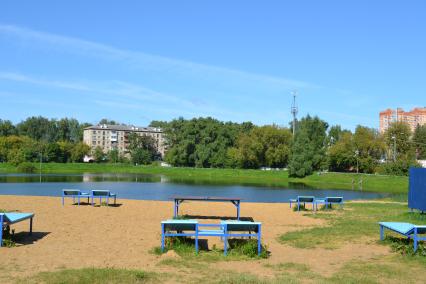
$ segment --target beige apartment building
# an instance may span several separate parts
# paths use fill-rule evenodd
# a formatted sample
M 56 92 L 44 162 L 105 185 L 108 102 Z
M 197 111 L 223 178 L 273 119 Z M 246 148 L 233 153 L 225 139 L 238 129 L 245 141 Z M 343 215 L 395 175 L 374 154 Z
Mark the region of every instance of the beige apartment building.
M 113 149 L 118 149 L 119 153 L 126 154 L 129 143 L 129 136 L 132 132 L 142 136 L 143 135 L 153 137 L 156 142 L 157 149 L 163 158 L 164 157 L 165 149 L 164 139 L 162 130 L 160 128 L 148 127 L 140 127 L 128 125 L 114 125 L 100 124 L 102 125 L 91 126 L 84 129 L 83 138 L 83 142 L 91 147 L 92 151 L 98 146 L 106 153 Z
M 383 111 L 379 113 L 380 121 L 380 133 L 383 133 L 389 128 L 390 124 L 396 121 L 401 121 L 407 123 L 410 127 L 410 128 L 413 133 L 418 125 L 422 125 L 426 124 L 426 108 L 415 108 L 410 111 L 405 112 L 402 108 L 397 108 L 396 110 L 388 109 Z

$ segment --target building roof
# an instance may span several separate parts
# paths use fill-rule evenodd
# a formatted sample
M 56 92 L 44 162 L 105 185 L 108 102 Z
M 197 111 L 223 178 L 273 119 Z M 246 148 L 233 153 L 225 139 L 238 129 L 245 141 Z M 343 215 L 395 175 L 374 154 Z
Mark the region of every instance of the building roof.
M 153 132 L 162 133 L 162 129 L 161 128 L 149 127 L 144 127 L 129 125 L 116 125 L 102 124 L 100 125 L 95 125 L 84 128 L 84 130 L 110 130 L 123 131 L 144 132 Z

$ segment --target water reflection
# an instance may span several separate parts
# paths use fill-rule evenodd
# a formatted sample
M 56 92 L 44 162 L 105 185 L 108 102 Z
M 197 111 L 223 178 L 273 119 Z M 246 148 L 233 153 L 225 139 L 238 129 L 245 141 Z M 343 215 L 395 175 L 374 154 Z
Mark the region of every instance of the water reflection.
M 8 174 L 0 175 L 0 183 L 29 183 L 40 182 L 44 183 L 55 182 L 142 182 L 146 183 L 153 182 L 162 182 L 163 178 L 159 176 L 143 174 L 113 174 L 109 173 L 105 174 L 97 174 L 86 173 L 82 174 L 41 174 L 43 175 L 35 174 Z
M 254 184 L 243 182 L 237 185 L 218 182 L 214 180 L 206 181 L 170 178 L 159 175 L 133 174 L 87 174 L 71 174 L 67 175 L 49 174 L 42 175 L 32 174 L 10 174 L 0 175 L 0 194 L 47 196 L 60 196 L 63 188 L 73 188 L 85 191 L 96 189 L 103 189 L 110 190 L 118 194 L 119 198 L 151 200 L 168 200 L 173 195 L 186 195 L 240 197 L 246 202 L 288 202 L 289 198 L 293 198 L 298 195 L 313 195 L 318 197 L 333 196 L 343 196 L 345 200 L 382 198 L 390 195 L 377 193 L 332 189 L 319 189 L 296 183 L 292 183 L 285 186 L 273 186 Z

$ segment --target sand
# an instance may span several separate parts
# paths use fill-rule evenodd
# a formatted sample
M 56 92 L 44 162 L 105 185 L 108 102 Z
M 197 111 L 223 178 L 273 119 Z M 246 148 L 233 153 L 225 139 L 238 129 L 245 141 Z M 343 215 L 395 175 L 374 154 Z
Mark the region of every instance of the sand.
M 16 248 L 0 248 L 0 267 L 9 267 L 0 271 L 0 279 L 10 279 L 6 277 L 26 277 L 40 272 L 68 268 L 101 267 L 111 267 L 157 271 L 172 270 L 175 268 L 156 265 L 165 257 L 154 255 L 148 251 L 160 244 L 160 222 L 173 216 L 173 202 L 130 200 L 118 200 L 119 206 L 113 207 L 94 207 L 87 205 L 72 205 L 72 199 L 67 199 L 64 207 L 58 197 L 0 196 L 0 208 L 35 213 L 33 237 L 28 235 L 29 222 L 25 221 L 13 226 L 20 242 Z M 328 275 L 346 262 L 355 259 L 368 259 L 389 253 L 388 248 L 369 242 L 352 243 L 335 250 L 317 249 L 312 250 L 299 249 L 279 243 L 276 238 L 283 233 L 308 227 L 326 225 L 324 221 L 311 218 L 299 212 L 294 212 L 285 203 L 247 203 L 241 202 L 241 216 L 251 218 L 262 223 L 263 242 L 267 244 L 272 256 L 266 260 L 223 262 L 215 263 L 215 268 L 233 270 L 243 272 L 247 271 L 260 276 L 268 276 L 273 272 L 264 264 L 275 264 L 289 262 L 308 264 L 313 271 Z M 228 203 L 189 202 L 181 205 L 180 213 L 197 216 L 213 216 L 213 219 L 199 219 L 203 223 L 219 223 L 219 217 L 234 217 L 236 213 L 233 205 Z M 218 238 L 208 238 L 209 248 L 214 244 L 219 248 L 224 246 Z

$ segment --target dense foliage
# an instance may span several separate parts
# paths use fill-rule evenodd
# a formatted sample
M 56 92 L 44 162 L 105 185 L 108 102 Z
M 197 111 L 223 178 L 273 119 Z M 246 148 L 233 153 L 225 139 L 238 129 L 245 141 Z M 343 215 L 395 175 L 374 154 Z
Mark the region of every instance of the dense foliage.
M 288 168 L 290 177 L 303 177 L 317 171 L 325 170 L 343 172 L 377 173 L 407 175 L 409 167 L 418 166 L 416 159 L 426 159 L 426 126 L 418 126 L 413 134 L 404 122 L 393 123 L 385 133 L 381 134 L 374 129 L 358 125 L 354 132 L 342 129 L 339 125 L 329 127 L 328 123 L 317 117 L 307 116 L 296 122 L 296 133 L 294 137 L 289 129 L 274 125 L 256 126 L 249 122 L 237 123 L 220 121 L 210 117 L 187 119 L 180 118 L 169 121 L 152 121 L 150 126 L 162 128 L 165 135 L 167 152 L 164 158 L 172 166 L 208 168 Z M 90 124 L 81 123 L 74 119 L 64 118 L 59 120 L 40 117 L 31 117 L 15 125 L 10 121 L 0 119 L 0 162 L 6 162 L 16 165 L 26 162 L 71 162 L 80 162 L 86 154 L 90 153 L 90 147 L 82 142 L 83 129 Z M 147 164 L 160 158 L 157 153 L 155 140 L 148 136 L 129 135 L 128 154 L 119 153 L 116 148 L 105 154 L 101 148 L 94 149 L 91 153 L 97 162 L 131 162 L 135 164 Z M 119 124 L 116 120 L 102 119 L 99 123 L 110 124 Z M 28 164 L 23 164 L 22 171 L 29 171 Z
M 165 158 L 167 162 L 175 166 L 204 167 L 224 167 L 228 165 L 228 157 L 227 152 L 230 147 L 235 147 L 237 138 L 240 135 L 248 132 L 255 126 L 251 123 L 244 123 L 240 124 L 229 122 L 221 122 L 215 119 L 209 118 L 195 118 L 190 120 L 186 120 L 182 118 L 176 119 L 164 125 L 164 129 L 168 145 L 168 150 Z
M 257 168 L 262 167 L 283 168 L 287 166 L 290 154 L 290 150 L 292 141 L 292 133 L 287 129 L 282 129 L 273 125 L 274 126 L 253 127 L 250 132 L 240 134 L 237 139 L 235 147 L 231 147 L 227 152 L 228 158 L 228 165 L 237 168 Z
M 294 138 L 295 140 L 292 150 L 292 154 L 289 166 L 289 175 L 295 177 L 303 177 L 312 174 L 313 171 L 320 170 L 325 168 L 326 136 L 326 131 L 328 127 L 328 124 L 317 117 L 312 118 L 309 115 L 302 119 L 298 124 L 298 128 Z

